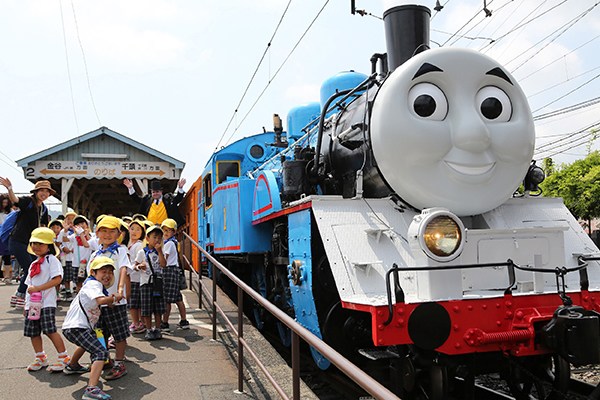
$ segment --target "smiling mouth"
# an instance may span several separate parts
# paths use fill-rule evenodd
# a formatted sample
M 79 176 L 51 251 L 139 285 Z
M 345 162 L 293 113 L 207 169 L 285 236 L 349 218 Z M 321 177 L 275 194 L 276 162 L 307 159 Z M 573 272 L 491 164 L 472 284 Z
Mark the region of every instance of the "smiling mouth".
M 461 174 L 466 175 L 471 175 L 473 176 L 482 175 L 492 170 L 496 163 L 491 163 L 483 165 L 478 166 L 474 166 L 454 163 L 452 162 L 446 161 L 446 164 L 452 169 Z

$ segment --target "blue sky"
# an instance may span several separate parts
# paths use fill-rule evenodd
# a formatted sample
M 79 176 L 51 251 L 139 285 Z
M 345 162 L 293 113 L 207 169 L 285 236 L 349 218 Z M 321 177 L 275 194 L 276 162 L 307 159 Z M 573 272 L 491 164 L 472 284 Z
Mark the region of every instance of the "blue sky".
M 271 128 L 273 112 L 285 117 L 290 108 L 308 101 L 318 101 L 320 83 L 337 72 L 351 69 L 368 74 L 370 55 L 386 51 L 382 20 L 375 17 L 350 15 L 350 0 L 331 0 L 277 75 L 273 76 L 324 4 L 326 0 L 293 0 L 275 38 L 228 131 L 224 131 L 289 0 L 218 1 L 192 0 L 108 0 L 100 2 L 73 0 L 0 0 L 0 89 L 0 121 L 3 139 L 0 148 L 0 174 L 9 177 L 18 191 L 28 191 L 31 187 L 13 161 L 101 127 L 105 126 L 187 163 L 183 175 L 190 183 L 197 178 L 221 136 L 239 138 Z M 441 0 L 446 7 L 431 20 L 431 45 L 459 46 L 481 50 L 507 67 L 522 85 L 535 116 L 594 98 L 599 94 L 600 59 L 598 55 L 600 28 L 600 6 L 593 8 L 597 1 L 487 1 L 493 17 L 485 19 L 482 0 Z M 539 145 L 600 121 L 599 104 L 538 122 L 536 126 Z M 356 0 L 357 7 L 379 17 L 384 13 L 381 1 Z M 585 156 L 585 145 L 565 151 L 555 157 L 561 163 Z M 272 83 L 247 117 L 250 108 L 271 79 Z M 432 8 L 436 1 L 422 2 Z M 531 21 L 507 35 L 509 30 Z

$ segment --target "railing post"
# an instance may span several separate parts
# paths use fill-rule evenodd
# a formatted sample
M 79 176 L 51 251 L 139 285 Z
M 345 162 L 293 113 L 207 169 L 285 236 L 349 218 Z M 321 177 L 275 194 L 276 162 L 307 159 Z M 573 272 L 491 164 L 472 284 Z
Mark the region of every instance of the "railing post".
M 292 383 L 293 391 L 293 400 L 300 400 L 300 359 L 299 348 L 300 340 L 298 334 L 292 330 L 292 369 L 293 379 Z
M 238 310 L 237 314 L 238 318 L 238 391 L 243 394 L 243 390 L 244 354 L 244 349 L 242 341 L 243 337 L 243 297 L 244 293 L 241 287 L 239 286 L 237 287 L 238 305 Z
M 203 307 L 202 294 L 202 267 L 201 262 L 199 266 L 198 283 L 198 295 L 199 305 L 199 309 L 202 309 Z M 190 273 L 190 279 L 191 277 L 191 271 Z
M 212 312 L 213 336 L 213 340 L 216 340 L 217 334 L 217 316 L 216 312 L 217 312 L 216 308 L 217 296 L 217 291 L 216 278 L 215 274 L 213 274 L 212 285 Z

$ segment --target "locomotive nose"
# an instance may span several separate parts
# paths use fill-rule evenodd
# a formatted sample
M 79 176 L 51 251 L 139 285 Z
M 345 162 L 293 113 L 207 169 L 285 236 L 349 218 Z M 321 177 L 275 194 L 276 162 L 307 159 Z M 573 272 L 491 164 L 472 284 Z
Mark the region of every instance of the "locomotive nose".
M 479 153 L 483 152 L 489 148 L 491 144 L 491 138 L 489 130 L 487 126 L 480 118 L 471 116 L 464 115 L 456 118 L 451 122 L 451 136 L 454 146 L 462 150 L 474 153 Z

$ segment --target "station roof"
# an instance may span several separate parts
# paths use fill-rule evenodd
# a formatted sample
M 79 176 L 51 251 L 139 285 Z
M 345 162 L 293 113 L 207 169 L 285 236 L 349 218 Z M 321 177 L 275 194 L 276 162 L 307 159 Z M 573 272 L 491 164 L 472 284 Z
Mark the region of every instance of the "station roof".
M 160 180 L 165 193 L 175 190 L 185 163 L 106 127 L 100 128 L 18 160 L 17 164 L 23 169 L 25 178 L 32 182 L 42 179 L 48 179 L 57 192 L 55 196 L 63 202 L 65 211 L 67 204 L 77 212 L 92 219 L 101 214 L 112 214 L 118 216 L 129 215 L 137 212 L 137 206 L 129 197 L 127 189 L 122 182 L 125 177 L 134 181 L 134 185 L 139 194 L 147 193 L 150 180 Z

